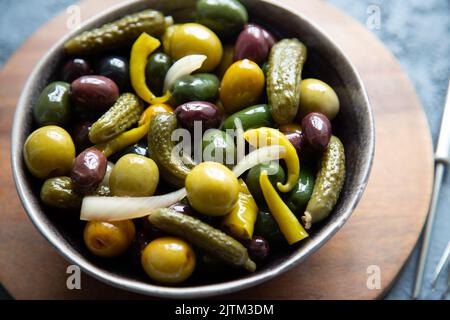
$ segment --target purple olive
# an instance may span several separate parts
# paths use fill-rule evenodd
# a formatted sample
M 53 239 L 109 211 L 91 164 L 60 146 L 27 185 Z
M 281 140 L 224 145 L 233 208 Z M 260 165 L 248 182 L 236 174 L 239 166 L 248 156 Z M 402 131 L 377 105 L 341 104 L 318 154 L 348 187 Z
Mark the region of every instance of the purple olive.
M 331 124 L 329 120 L 326 116 L 320 113 L 315 112 L 307 114 L 302 120 L 301 125 L 306 140 L 310 146 L 316 150 L 321 151 L 325 149 L 329 142 L 331 137 L 332 132 L 332 128 Z
M 107 166 L 107 160 L 104 154 L 96 148 L 88 148 L 77 156 L 72 167 L 71 176 L 74 189 L 77 193 L 84 194 L 88 194 L 94 192 L 98 187 L 102 181 L 105 175 Z
M 296 124 L 286 124 L 288 125 L 283 125 L 279 127 L 279 131 L 283 133 L 289 140 L 296 149 L 299 153 L 304 144 L 305 138 L 303 134 L 300 126 Z
M 275 38 L 266 30 L 260 26 L 253 24 L 247 24 L 243 31 L 239 35 L 235 45 L 234 58 L 235 62 L 236 61 L 244 59 L 248 59 L 260 64 L 267 60 L 268 55 L 271 48 L 275 42 Z
M 297 152 L 300 152 L 302 146 L 304 141 L 304 136 L 302 133 L 296 132 L 286 132 L 285 135 L 291 143 L 295 148 Z
M 213 104 L 208 102 L 198 101 L 191 101 L 183 104 L 177 107 L 174 112 L 177 117 L 177 119 L 182 127 L 188 130 L 192 133 L 194 132 L 194 122 L 201 122 L 202 132 L 212 128 L 218 128 L 221 124 L 223 120 L 224 114 L 218 107 Z
M 119 88 L 112 80 L 103 76 L 82 76 L 71 83 L 71 98 L 75 105 L 81 108 L 96 111 L 105 111 L 115 103 L 119 96 Z
M 77 79 L 78 78 L 92 73 L 92 69 L 87 61 L 81 58 L 75 58 L 66 62 L 66 63 L 63 67 L 61 76 L 62 76 L 63 81 L 70 83 Z
M 75 145 L 76 149 L 78 153 L 93 145 L 89 139 L 89 132 L 91 127 L 93 123 L 88 121 L 86 122 L 81 122 L 76 124 L 72 129 L 71 133 L 72 139 Z
M 270 32 L 263 28 L 261 28 L 263 33 L 263 35 L 267 42 L 269 46 L 269 50 L 271 49 L 274 44 L 275 46 L 276 40 L 276 39 Z
M 270 249 L 268 241 L 261 236 L 255 236 L 247 243 L 247 247 L 250 258 L 256 262 L 260 262 L 264 260 L 268 255 L 270 251 Z

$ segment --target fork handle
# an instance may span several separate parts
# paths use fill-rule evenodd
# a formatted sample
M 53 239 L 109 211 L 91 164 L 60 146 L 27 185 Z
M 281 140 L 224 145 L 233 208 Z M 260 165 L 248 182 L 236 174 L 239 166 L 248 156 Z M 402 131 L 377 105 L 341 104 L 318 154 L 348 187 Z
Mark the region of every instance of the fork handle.
M 449 86 L 447 90 L 447 94 L 444 109 L 443 116 L 441 122 L 441 127 L 435 154 L 435 162 L 442 163 L 446 165 L 450 165 L 450 81 Z

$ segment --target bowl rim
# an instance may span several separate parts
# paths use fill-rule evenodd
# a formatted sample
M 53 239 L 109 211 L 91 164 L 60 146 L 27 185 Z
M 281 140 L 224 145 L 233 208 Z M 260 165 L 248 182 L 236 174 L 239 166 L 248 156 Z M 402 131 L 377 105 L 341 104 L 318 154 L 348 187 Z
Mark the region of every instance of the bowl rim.
M 370 138 L 367 142 L 368 156 L 367 161 L 362 164 L 360 179 L 362 183 L 355 187 L 345 212 L 328 229 L 326 233 L 322 233 L 310 240 L 307 250 L 300 250 L 279 264 L 263 271 L 244 278 L 219 283 L 188 287 L 167 287 L 125 278 L 98 267 L 84 258 L 74 247 L 65 244 L 59 237 L 55 231 L 40 219 L 38 212 L 26 195 L 26 179 L 24 175 L 19 174 L 20 170 L 19 164 L 22 160 L 22 149 L 18 143 L 22 134 L 21 125 L 26 117 L 26 103 L 33 89 L 33 85 L 38 81 L 41 71 L 51 56 L 67 40 L 80 32 L 80 29 L 72 30 L 59 39 L 41 58 L 35 66 L 24 87 L 19 98 L 14 116 L 11 139 L 11 165 L 16 189 L 22 204 L 30 220 L 49 243 L 69 262 L 78 266 L 89 275 L 96 279 L 118 288 L 142 294 L 167 298 L 201 298 L 227 294 L 245 289 L 259 284 L 275 277 L 292 268 L 316 251 L 332 237 L 345 223 L 349 219 L 360 199 L 367 184 L 373 162 L 375 150 L 375 129 L 373 113 L 367 92 L 358 71 L 344 51 L 313 21 L 296 9 L 279 1 L 273 0 L 249 0 L 253 2 L 264 2 L 268 4 L 291 12 L 321 36 L 327 42 L 327 46 L 332 46 L 338 54 L 348 65 L 349 71 L 359 87 L 364 103 L 367 108 L 368 122 L 370 126 L 368 130 Z M 133 0 L 120 3 L 98 13 L 84 22 L 79 28 L 83 29 L 93 25 L 100 19 L 137 4 L 146 5 L 146 0 Z

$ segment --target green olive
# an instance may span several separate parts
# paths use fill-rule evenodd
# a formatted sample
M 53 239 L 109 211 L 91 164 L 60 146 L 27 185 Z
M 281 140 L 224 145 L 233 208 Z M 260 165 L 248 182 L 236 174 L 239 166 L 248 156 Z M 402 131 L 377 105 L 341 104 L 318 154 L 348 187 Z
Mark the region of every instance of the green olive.
M 186 23 L 173 25 L 166 29 L 163 39 L 164 51 L 173 59 L 177 60 L 187 55 L 202 54 L 207 57 L 199 71 L 202 72 L 208 72 L 214 70 L 220 62 L 222 58 L 223 50 L 222 43 L 215 33 L 208 28 L 198 23 Z
M 23 152 L 26 165 L 29 171 L 36 177 L 42 179 L 46 179 L 50 177 L 67 175 L 70 171 L 75 158 L 75 147 L 71 137 L 63 128 L 56 126 L 46 126 L 38 129 L 29 135 L 24 145 Z
M 295 215 L 302 215 L 304 211 L 313 192 L 315 181 L 315 177 L 313 173 L 310 169 L 305 166 L 302 166 L 299 179 L 297 185 L 287 194 L 285 198 L 285 202 Z
M 229 167 L 235 166 L 236 150 L 233 138 L 225 132 L 218 129 L 210 129 L 205 132 L 202 142 L 203 161 L 212 161 L 224 164 Z
M 135 228 L 134 223 L 130 220 L 125 220 L 121 221 L 110 222 L 96 221 L 89 221 L 86 225 L 84 231 L 84 241 L 88 249 L 96 256 L 110 258 L 120 256 L 127 250 L 135 236 Z
M 74 192 L 71 177 L 63 177 L 58 177 L 47 179 L 44 183 L 41 189 L 40 196 L 43 203 L 49 206 L 61 209 L 80 209 L 82 201 L 82 197 Z
M 197 11 L 197 16 L 199 23 L 207 26 L 219 34 L 224 36 L 228 36 L 240 31 L 248 20 L 248 16 L 246 8 L 237 0 L 199 0 L 196 7 Z
M 60 81 L 50 83 L 41 93 L 33 109 L 33 115 L 38 126 L 53 125 L 64 125 L 69 121 L 71 109 L 70 102 L 70 84 Z
M 265 204 L 264 196 L 260 187 L 259 178 L 263 170 L 267 170 L 269 177 L 269 179 L 274 187 L 276 186 L 277 182 L 284 183 L 286 175 L 284 170 L 280 164 L 276 161 L 272 161 L 271 163 L 258 165 L 250 169 L 248 173 L 245 181 L 250 192 L 258 204 Z
M 173 237 L 161 237 L 149 243 L 142 252 L 141 257 L 142 266 L 144 270 L 150 278 L 158 282 L 166 284 L 175 284 L 183 282 L 191 275 L 194 270 L 196 262 L 196 256 L 191 246 L 185 241 L 181 239 Z
M 199 73 L 201 74 L 187 75 L 183 76 L 176 80 L 171 89 L 171 93 L 173 98 L 176 105 L 180 105 L 186 102 L 193 101 L 204 101 L 213 102 L 217 99 L 219 92 L 219 80 L 216 75 L 212 74 L 204 73 Z
M 238 198 L 239 186 L 238 180 L 231 170 L 219 163 L 213 162 L 203 162 L 192 169 L 187 175 L 185 185 L 189 202 L 193 208 L 203 214 L 210 216 L 221 216 L 225 215 L 231 211 L 236 203 Z
M 235 119 L 238 118 L 240 119 L 244 131 L 254 128 L 265 127 L 274 127 L 274 122 L 271 115 L 271 106 L 267 104 L 260 104 L 251 106 L 232 114 L 227 117 L 223 123 L 222 130 L 235 129 Z
M 163 86 L 165 77 L 170 67 L 172 62 L 170 57 L 164 53 L 159 52 L 153 54 L 149 56 L 147 63 L 146 70 L 146 81 L 148 86 L 150 90 L 158 96 L 163 94 Z
M 136 197 L 143 196 L 153 196 L 159 181 L 159 171 L 155 162 L 151 159 L 140 155 L 132 154 L 126 154 L 117 161 L 111 172 L 109 179 L 109 184 L 112 195 L 117 196 L 132 196 Z
M 312 112 L 318 112 L 327 116 L 330 121 L 333 120 L 339 111 L 340 107 L 339 99 L 335 91 L 327 84 L 321 80 L 313 79 L 306 79 L 301 81 L 301 89 L 299 113 L 301 119 L 302 118 Z
M 261 236 L 265 238 L 269 242 L 271 246 L 275 246 L 281 244 L 286 243 L 277 223 L 269 211 L 263 208 L 258 213 L 258 214 L 254 229 L 254 235 Z

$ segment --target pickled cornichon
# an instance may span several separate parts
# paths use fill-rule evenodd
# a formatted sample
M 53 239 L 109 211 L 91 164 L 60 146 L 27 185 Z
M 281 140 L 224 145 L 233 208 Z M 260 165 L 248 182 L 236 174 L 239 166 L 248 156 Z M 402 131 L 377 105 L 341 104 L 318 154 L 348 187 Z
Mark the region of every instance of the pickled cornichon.
M 336 136 L 332 136 L 328 145 L 322 157 L 314 188 L 313 193 L 302 218 L 306 229 L 310 228 L 312 224 L 316 223 L 324 219 L 330 214 L 336 203 L 345 181 L 345 156 L 344 147 L 341 141 Z
M 106 157 L 108 157 L 115 153 L 124 149 L 129 146 L 133 145 L 142 139 L 148 134 L 150 121 L 156 113 L 161 112 L 172 112 L 171 106 L 160 104 L 157 105 L 153 105 L 149 107 L 142 113 L 138 122 L 138 127 L 133 128 L 120 134 L 114 138 L 106 142 L 95 145 L 95 149 L 96 148 L 103 152 Z
M 91 54 L 113 49 L 131 44 L 144 32 L 154 36 L 161 36 L 164 32 L 167 25 L 171 24 L 170 19 L 165 19 L 164 15 L 160 12 L 155 10 L 150 9 L 128 15 L 111 23 L 106 24 L 98 28 L 86 31 L 66 42 L 64 46 L 65 51 L 71 55 L 78 55 Z
M 89 133 L 89 138 L 92 143 L 100 143 L 111 139 L 123 132 L 129 128 L 138 121 L 143 111 L 143 106 L 139 98 L 135 95 L 131 93 L 123 93 L 113 106 L 98 120 L 93 124 Z
M 149 216 L 149 221 L 156 227 L 166 232 L 183 238 L 203 249 L 210 254 L 220 259 L 226 263 L 232 266 L 245 268 L 248 272 L 254 272 L 256 269 L 256 264 L 249 258 L 247 250 L 244 246 L 233 238 L 203 222 L 197 219 L 170 209 L 160 209 L 152 212 Z
M 266 104 L 259 104 L 257 105 L 251 106 L 244 109 L 233 114 L 226 118 L 222 126 L 223 130 L 231 129 L 235 129 L 235 125 L 234 121 L 238 117 L 241 121 L 243 129 L 246 130 L 262 127 L 272 127 L 274 123 L 271 114 L 271 109 L 270 105 Z
M 272 107 L 271 111 L 274 119 L 277 124 L 281 125 L 289 123 L 293 121 L 298 111 L 300 99 L 300 90 L 302 70 L 307 57 L 307 49 L 303 43 L 296 39 L 284 39 L 274 45 L 271 50 L 269 58 L 269 65 L 267 75 L 267 94 L 269 103 Z
M 175 102 L 175 105 L 180 105 L 186 102 L 193 101 L 204 101 L 213 102 L 217 99 L 219 92 L 219 87 L 220 83 L 218 78 L 215 74 L 201 73 L 200 74 L 186 75 L 180 78 L 176 81 L 171 89 L 171 95 Z
M 194 165 L 194 162 L 188 161 L 192 159 L 187 158 L 172 156 L 172 152 L 175 148 L 175 144 L 171 138 L 172 133 L 177 127 L 177 119 L 174 113 L 162 112 L 155 115 L 151 121 L 148 137 L 149 154 L 159 167 L 162 178 L 174 186 L 183 187 L 185 182 L 186 176 Z

